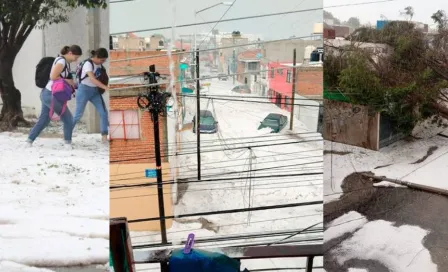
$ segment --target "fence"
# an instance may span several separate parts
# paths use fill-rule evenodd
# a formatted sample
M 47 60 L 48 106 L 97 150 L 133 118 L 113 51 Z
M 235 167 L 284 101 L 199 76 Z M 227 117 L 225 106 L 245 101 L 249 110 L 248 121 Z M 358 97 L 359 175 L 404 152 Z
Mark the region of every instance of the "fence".
M 253 246 L 227 247 L 212 249 L 206 249 L 209 251 L 222 253 L 234 259 L 241 260 L 266 259 L 287 258 L 306 258 L 306 267 L 302 268 L 290 268 L 294 270 L 303 269 L 307 272 L 311 272 L 315 269 L 322 269 L 323 267 L 314 266 L 314 258 L 317 257 L 323 256 L 323 244 L 303 244 L 301 245 L 281 245 L 259 246 Z M 161 250 L 155 250 L 139 252 L 134 252 L 135 256 L 135 264 L 162 263 L 167 263 L 171 252 L 168 248 Z M 160 272 L 167 272 L 161 267 Z M 267 271 L 264 268 L 263 271 Z

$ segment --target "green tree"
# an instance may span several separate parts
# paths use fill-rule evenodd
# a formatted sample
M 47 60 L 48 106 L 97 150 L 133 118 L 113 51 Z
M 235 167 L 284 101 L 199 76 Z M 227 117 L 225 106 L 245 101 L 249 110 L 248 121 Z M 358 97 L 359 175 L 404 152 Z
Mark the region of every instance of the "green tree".
M 95 8 L 107 8 L 107 0 L 22 0 L 18 1 L 0 1 L 0 92 L 3 105 L 0 114 L 0 130 L 8 130 L 13 129 L 21 123 L 28 125 L 30 124 L 24 118 L 21 106 L 21 93 L 15 86 L 13 74 L 13 66 L 17 55 L 32 31 L 37 28 L 44 29 L 47 25 L 63 23 L 68 21 L 68 13 L 72 10 L 78 7 Z

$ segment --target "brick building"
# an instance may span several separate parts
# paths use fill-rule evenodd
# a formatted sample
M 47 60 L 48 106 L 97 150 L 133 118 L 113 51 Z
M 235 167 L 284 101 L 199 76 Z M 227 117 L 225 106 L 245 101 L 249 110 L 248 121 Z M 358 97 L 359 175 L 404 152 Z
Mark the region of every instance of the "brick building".
M 284 104 L 290 103 L 292 88 L 292 80 L 293 82 L 292 73 L 293 69 L 287 66 L 292 66 L 292 63 L 281 63 L 273 62 L 268 64 L 269 96 L 272 102 L 289 111 L 291 109 Z M 302 66 L 297 68 L 298 72 L 296 86 L 296 93 L 301 96 L 311 98 L 322 98 L 323 94 L 323 66 Z
M 156 183 L 156 178 L 145 178 L 145 169 L 155 169 L 154 138 L 152 121 L 149 112 L 140 110 L 137 104 L 137 98 L 138 94 L 146 91 L 146 87 L 137 87 L 145 84 L 141 79 L 128 77 L 148 71 L 150 65 L 154 64 L 158 72 L 163 75 L 169 75 L 169 59 L 165 52 L 157 51 L 111 51 L 111 60 L 141 58 L 141 59 L 118 62 L 111 62 L 111 68 L 110 113 L 110 185 L 145 183 Z M 156 186 L 138 188 L 122 190 L 113 190 L 110 197 L 111 217 L 125 216 L 129 219 L 159 217 L 157 190 Z M 175 150 L 170 150 L 169 146 L 175 146 L 168 141 L 170 133 L 174 134 L 178 132 L 169 130 L 167 118 L 160 117 L 159 124 L 161 147 L 163 176 L 164 182 L 172 179 L 169 163 L 169 154 L 174 154 Z M 164 185 L 165 215 L 172 215 L 172 206 L 175 190 L 171 185 Z M 159 221 L 145 222 L 130 225 L 130 229 L 134 231 L 159 231 Z M 174 67 L 179 67 L 179 55 L 173 55 Z M 159 86 L 161 90 L 166 89 L 167 84 Z M 174 74 L 177 81 L 178 69 L 175 69 Z M 171 221 L 167 221 L 167 228 L 171 227 Z M 119 89 L 127 87 L 136 87 L 129 89 Z M 152 208 L 137 209 L 144 206 Z M 160 82 L 166 84 L 169 79 Z M 179 90 L 176 83 L 175 91 Z

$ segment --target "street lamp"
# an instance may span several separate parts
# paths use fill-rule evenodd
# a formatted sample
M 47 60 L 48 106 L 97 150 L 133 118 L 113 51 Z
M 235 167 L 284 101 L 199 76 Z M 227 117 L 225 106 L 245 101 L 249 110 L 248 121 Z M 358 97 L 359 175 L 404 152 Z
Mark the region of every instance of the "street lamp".
M 196 11 L 195 12 L 195 22 L 193 23 L 196 23 L 196 18 L 197 14 L 201 13 L 202 12 L 218 6 L 223 5 L 227 6 L 231 6 L 235 3 L 234 2 L 230 2 L 226 1 L 225 2 L 221 2 L 203 9 Z M 197 47 L 196 40 L 197 31 L 196 32 L 195 30 L 194 39 L 194 48 L 196 51 Z M 196 30 L 197 30 L 197 26 L 196 25 Z

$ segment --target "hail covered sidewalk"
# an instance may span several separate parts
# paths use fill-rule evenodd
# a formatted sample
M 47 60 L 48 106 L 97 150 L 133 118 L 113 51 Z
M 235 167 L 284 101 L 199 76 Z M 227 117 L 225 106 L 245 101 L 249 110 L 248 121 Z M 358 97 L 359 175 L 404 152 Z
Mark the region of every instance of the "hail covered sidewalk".
M 28 267 L 50 267 L 92 265 L 103 265 L 107 263 L 109 254 L 108 227 L 109 203 L 108 199 L 109 157 L 108 147 L 102 144 L 100 134 L 86 134 L 83 125 L 76 129 L 73 137 L 74 151 L 61 148 L 63 144 L 61 124 L 55 123 L 44 131 L 31 148 L 25 148 L 25 141 L 27 137 L 27 130 L 0 133 L 0 143 L 2 155 L 0 157 L 0 234 L 0 263 L 9 267 L 11 263 Z M 28 271 L 22 267 L 20 271 Z

